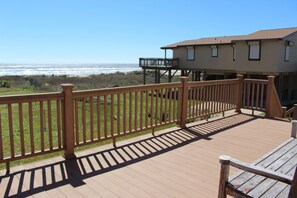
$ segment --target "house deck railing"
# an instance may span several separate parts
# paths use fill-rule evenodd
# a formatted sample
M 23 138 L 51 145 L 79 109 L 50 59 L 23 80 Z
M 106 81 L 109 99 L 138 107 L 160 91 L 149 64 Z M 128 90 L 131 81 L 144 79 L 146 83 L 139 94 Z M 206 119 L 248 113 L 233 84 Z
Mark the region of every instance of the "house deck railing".
M 179 60 L 178 59 L 174 59 L 152 58 L 139 58 L 139 67 L 146 68 L 163 68 L 161 67 L 170 68 L 174 68 L 178 67 Z
M 116 144 L 116 138 L 145 130 L 153 130 L 158 127 L 174 123 L 178 123 L 180 127 L 184 127 L 187 122 L 196 119 L 207 119 L 209 116 L 234 109 L 239 113 L 241 108 L 263 111 L 267 117 L 284 117 L 289 114 L 296 119 L 297 113 L 297 108 L 286 111 L 281 107 L 274 86 L 273 77 L 268 77 L 268 80 L 258 80 L 244 79 L 240 75 L 237 79 L 214 81 L 188 82 L 188 77 L 181 77 L 181 82 L 147 85 L 80 91 L 73 91 L 73 85 L 69 84 L 62 85 L 63 92 L 59 93 L 37 94 L 32 95 L 0 96 L 0 163 L 6 163 L 8 170 L 10 161 L 63 150 L 66 159 L 75 157 L 74 148 L 93 143 L 110 139 Z

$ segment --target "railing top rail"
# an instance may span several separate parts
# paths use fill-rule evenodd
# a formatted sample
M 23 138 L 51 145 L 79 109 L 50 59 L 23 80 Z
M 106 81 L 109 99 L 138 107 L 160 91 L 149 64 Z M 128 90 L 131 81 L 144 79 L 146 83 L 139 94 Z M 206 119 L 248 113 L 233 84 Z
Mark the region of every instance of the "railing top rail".
M 141 60 L 170 60 L 168 61 L 173 60 L 178 60 L 178 58 L 138 58 Z
M 245 82 L 250 82 L 254 83 L 252 82 L 257 83 L 258 82 L 266 84 L 268 83 L 268 80 L 256 79 L 244 79 Z
M 138 91 L 154 90 L 158 89 L 171 88 L 181 88 L 182 86 L 183 85 L 179 82 L 175 82 L 177 83 L 171 83 L 153 84 L 144 85 L 130 86 L 121 87 L 113 88 L 96 89 L 90 90 L 74 91 L 73 93 L 73 97 L 76 98 L 83 97 L 87 97 L 99 95 L 105 95 L 121 93 L 126 93 Z
M 32 94 L 14 95 L 0 96 L 0 104 L 5 104 L 22 103 L 28 102 L 45 101 L 54 100 L 63 98 L 63 93 L 57 92 L 51 92 L 53 93 L 48 93 Z
M 238 83 L 238 79 L 227 79 L 225 80 L 218 80 L 206 81 L 202 81 L 188 82 L 188 86 L 190 87 L 201 86 L 214 85 L 219 84 L 217 85 L 222 84 L 234 84 Z

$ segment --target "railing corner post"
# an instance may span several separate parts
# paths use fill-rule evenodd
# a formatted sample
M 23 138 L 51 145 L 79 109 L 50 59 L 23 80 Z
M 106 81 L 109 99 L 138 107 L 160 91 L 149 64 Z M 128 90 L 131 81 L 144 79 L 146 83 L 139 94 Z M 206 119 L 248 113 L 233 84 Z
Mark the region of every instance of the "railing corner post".
M 285 118 L 286 116 L 286 111 L 287 107 L 283 106 L 282 107 L 282 118 Z
M 275 76 L 270 76 L 266 77 L 268 78 L 267 88 L 266 97 L 266 117 L 271 117 L 271 111 L 273 107 L 272 106 L 272 95 L 274 83 Z
M 61 86 L 63 90 L 64 97 L 63 104 L 63 118 L 64 124 L 63 128 L 64 138 L 64 145 L 65 145 L 63 158 L 67 159 L 71 159 L 76 158 L 75 154 L 74 153 L 74 119 L 73 100 L 73 89 L 74 85 L 72 84 L 61 84 Z
M 244 81 L 243 80 L 243 75 L 239 74 L 237 74 L 238 84 L 237 91 L 237 95 L 236 110 L 234 110 L 238 113 L 241 113 L 242 104 L 242 100 L 243 86 Z
M 187 77 L 180 77 L 181 83 L 182 83 L 181 98 L 179 98 L 179 113 L 180 119 L 179 126 L 184 129 L 186 121 L 187 117 L 187 110 L 188 92 L 188 82 L 189 78 Z

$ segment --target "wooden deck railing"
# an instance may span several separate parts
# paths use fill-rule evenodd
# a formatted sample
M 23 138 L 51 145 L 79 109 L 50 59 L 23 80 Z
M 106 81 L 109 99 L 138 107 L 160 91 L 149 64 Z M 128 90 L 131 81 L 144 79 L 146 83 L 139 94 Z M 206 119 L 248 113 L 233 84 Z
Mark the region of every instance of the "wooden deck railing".
M 155 58 L 139 58 L 139 67 L 169 67 L 174 68 L 178 66 L 178 59 L 171 59 Z
M 231 109 L 235 109 L 237 104 L 237 98 L 236 91 L 239 84 L 237 79 L 231 80 L 208 81 L 198 82 L 188 82 L 188 90 L 187 113 L 187 119 L 206 118 L 211 115 L 226 111 Z
M 266 104 L 266 100 L 264 100 L 266 97 L 267 87 L 268 81 L 266 80 L 258 80 L 250 79 L 246 79 L 244 80 L 243 91 L 243 107 L 247 109 L 256 110 L 262 111 L 265 112 Z
M 179 122 L 179 108 L 178 99 L 181 92 L 181 83 L 166 83 L 168 84 L 152 85 L 147 85 L 97 90 L 83 91 L 78 91 L 73 93 L 74 105 L 75 146 L 77 146 L 108 139 L 114 139 L 121 136 L 169 124 Z
M 238 112 L 243 108 L 264 111 L 267 117 L 283 117 L 291 114 L 295 119 L 297 115 L 297 107 L 285 112 L 280 105 L 273 82 L 273 77 L 269 77 L 268 80 L 256 80 L 244 79 L 239 75 L 237 79 L 214 81 L 188 82 L 188 77 L 181 77 L 181 82 L 161 84 L 148 85 L 81 91 L 73 91 L 73 84 L 62 84 L 62 93 L 54 93 L 0 97 L 0 163 L 6 162 L 8 170 L 10 161 L 53 152 L 64 150 L 64 157 L 67 159 L 75 157 L 74 151 L 75 147 L 110 139 L 115 143 L 118 137 L 149 129 L 153 131 L 157 127 L 174 123 L 178 123 L 180 127 L 184 127 L 187 121 L 199 118 L 207 118 L 212 115 L 234 109 Z
M 62 150 L 64 149 L 63 136 L 62 130 L 63 118 L 62 120 L 63 93 L 52 93 L 48 94 L 23 95 L 15 96 L 2 96 L 0 99 L 0 162 L 15 160 Z

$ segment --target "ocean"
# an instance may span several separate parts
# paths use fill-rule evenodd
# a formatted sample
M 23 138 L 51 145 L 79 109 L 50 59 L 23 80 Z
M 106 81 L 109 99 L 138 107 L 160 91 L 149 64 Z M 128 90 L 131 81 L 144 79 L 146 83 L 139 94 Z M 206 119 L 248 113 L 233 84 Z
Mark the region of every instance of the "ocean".
M 124 72 L 124 73 L 138 70 L 142 70 L 140 69 L 138 64 L 0 64 L 0 76 L 19 76 L 42 75 L 48 75 L 46 76 L 55 75 L 81 76 L 96 75 L 96 74 L 109 73 Z

